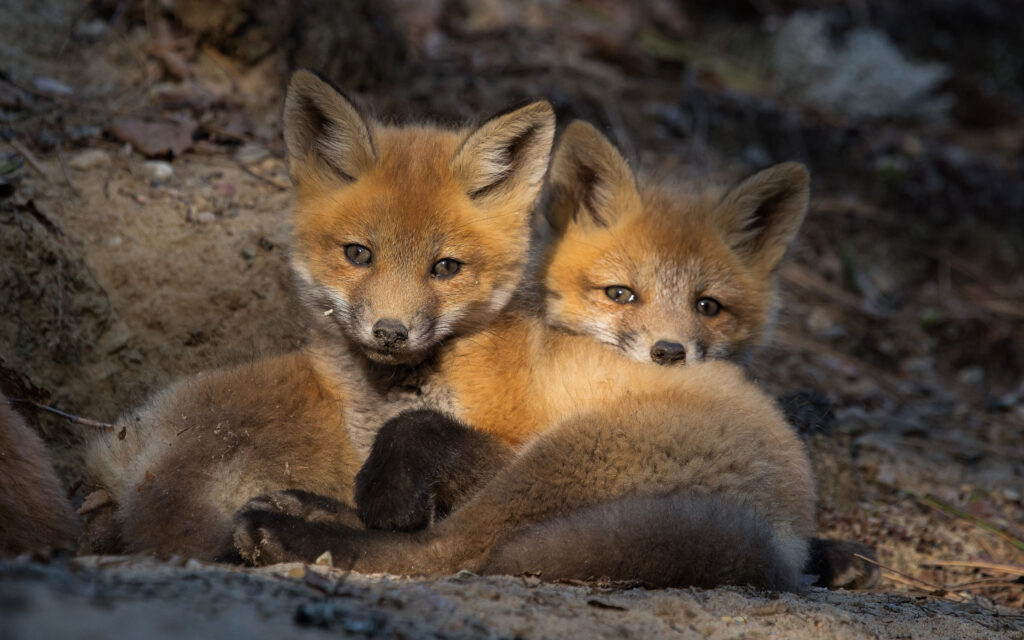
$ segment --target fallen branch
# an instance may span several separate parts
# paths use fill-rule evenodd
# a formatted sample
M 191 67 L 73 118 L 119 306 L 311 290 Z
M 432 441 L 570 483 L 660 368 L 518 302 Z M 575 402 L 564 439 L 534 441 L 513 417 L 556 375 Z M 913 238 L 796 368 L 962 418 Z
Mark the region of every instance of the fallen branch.
M 237 164 L 247 174 L 261 181 L 278 189 L 279 190 L 286 191 L 290 189 L 290 185 L 282 183 L 272 178 L 260 174 L 243 163 L 239 161 Z
M 17 140 L 10 140 L 9 143 L 29 164 L 45 181 L 49 182 L 49 177 L 43 169 L 34 155 L 24 144 Z
M 35 408 L 47 411 L 62 417 L 74 423 L 101 429 L 108 432 L 113 432 L 115 428 L 113 424 L 80 417 L 63 411 L 50 406 L 39 403 L 29 399 L 17 398 L 9 398 L 11 402 L 33 405 Z

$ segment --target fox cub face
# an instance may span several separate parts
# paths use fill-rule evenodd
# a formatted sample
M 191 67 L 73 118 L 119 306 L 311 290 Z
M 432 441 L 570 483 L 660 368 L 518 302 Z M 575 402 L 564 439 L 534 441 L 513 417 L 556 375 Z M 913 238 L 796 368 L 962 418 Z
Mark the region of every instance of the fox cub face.
M 774 300 L 772 274 L 804 219 L 809 197 L 809 175 L 802 165 L 788 162 L 762 171 L 723 195 L 692 195 L 640 184 L 621 155 L 604 136 L 587 123 L 575 122 L 568 127 L 557 149 L 551 171 L 552 190 L 549 217 L 556 234 L 545 265 L 545 314 L 550 324 L 593 337 L 616 348 L 633 360 L 670 364 L 691 363 L 710 358 L 729 358 L 762 338 L 770 325 Z
M 536 102 L 494 118 L 473 129 L 451 130 L 425 126 L 388 126 L 364 116 L 346 97 L 310 72 L 299 71 L 291 79 L 285 106 L 285 143 L 294 191 L 292 265 L 300 283 L 301 298 L 312 310 L 320 329 L 340 335 L 374 361 L 392 364 L 417 362 L 446 337 L 482 327 L 504 306 L 519 283 L 527 261 L 531 210 L 547 168 L 554 129 L 554 114 L 548 102 Z

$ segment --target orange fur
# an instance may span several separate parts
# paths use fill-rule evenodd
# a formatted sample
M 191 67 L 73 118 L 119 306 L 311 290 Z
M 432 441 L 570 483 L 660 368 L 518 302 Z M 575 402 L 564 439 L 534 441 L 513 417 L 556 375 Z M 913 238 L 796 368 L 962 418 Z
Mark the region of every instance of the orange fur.
M 531 210 L 546 171 L 555 122 L 550 105 L 540 101 L 497 116 L 474 128 L 451 130 L 430 126 L 386 126 L 362 115 L 344 96 L 307 71 L 294 74 L 285 104 L 285 138 L 290 173 L 295 187 L 292 264 L 304 312 L 310 317 L 309 347 L 299 352 L 193 376 L 156 395 L 146 406 L 121 418 L 126 437 L 99 436 L 87 450 L 86 468 L 93 483 L 109 492 L 114 505 L 89 517 L 84 551 L 146 551 L 211 558 L 229 549 L 231 516 L 250 497 L 278 489 L 299 488 L 351 503 L 354 476 L 369 450 L 376 432 L 389 417 L 409 408 L 450 406 L 450 391 L 433 377 L 437 348 L 479 331 L 503 308 L 521 281 L 527 262 Z
M 589 124 L 577 122 L 566 129 L 552 163 L 553 196 L 549 215 L 558 235 L 549 249 L 543 269 L 546 316 L 550 325 L 597 338 L 634 360 L 689 363 L 712 358 L 735 358 L 748 346 L 761 342 L 770 328 L 775 305 L 773 273 L 805 216 L 808 199 L 808 174 L 802 166 L 791 162 L 764 170 L 723 195 L 715 191 L 694 192 L 637 179 L 613 145 Z M 619 287 L 632 294 L 623 303 L 612 301 L 606 288 Z M 655 349 L 658 342 L 676 346 L 671 359 Z M 712 300 L 714 314 L 701 313 L 700 301 Z

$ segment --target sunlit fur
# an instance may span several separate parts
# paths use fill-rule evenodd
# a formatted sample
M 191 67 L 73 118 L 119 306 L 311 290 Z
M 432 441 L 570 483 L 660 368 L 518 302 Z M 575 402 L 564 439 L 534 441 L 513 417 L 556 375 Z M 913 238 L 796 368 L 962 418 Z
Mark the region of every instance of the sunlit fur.
M 10 407 L 4 397 L 0 395 L 0 557 L 35 551 L 53 550 L 72 546 L 76 540 L 79 528 L 78 520 L 64 496 L 64 492 L 49 460 L 43 442 Z
M 309 344 L 301 351 L 195 375 L 168 387 L 118 421 L 117 433 L 98 436 L 86 450 L 89 485 L 109 492 L 111 505 L 90 512 L 82 551 L 177 553 L 211 559 L 230 547 L 231 516 L 252 496 L 285 488 L 303 489 L 351 503 L 354 478 L 380 427 L 397 412 L 420 407 L 449 408 L 451 392 L 431 377 L 437 348 L 477 334 L 500 311 L 518 285 L 528 259 L 530 214 L 547 168 L 554 128 L 554 112 L 546 102 L 535 102 L 461 130 L 419 125 L 385 126 L 365 116 L 344 96 L 311 73 L 298 71 L 291 81 L 285 107 L 285 139 L 289 169 L 294 186 L 292 265 L 298 285 L 299 313 L 310 316 Z M 408 340 L 391 346 L 375 343 L 372 328 L 378 319 L 395 319 L 408 328 Z M 355 242 L 374 252 L 369 265 L 357 266 L 347 260 L 344 246 Z M 431 278 L 431 267 L 444 257 L 464 263 L 451 279 Z
M 242 516 L 234 537 L 244 557 L 258 563 L 312 559 L 329 548 L 337 564 L 357 571 L 408 574 L 433 574 L 460 571 L 539 571 L 544 578 L 608 577 L 640 580 L 653 585 L 748 583 L 793 590 L 807 558 L 806 538 L 814 532 L 814 484 L 804 446 L 771 401 L 732 363 L 711 361 L 688 367 L 659 367 L 630 361 L 588 337 L 548 330 L 542 321 L 508 313 L 480 338 L 461 342 L 442 353 L 441 371 L 452 388 L 456 417 L 478 428 L 524 444 L 520 455 L 445 520 L 419 535 L 321 528 L 299 548 L 291 547 L 304 535 L 293 524 L 277 529 L 258 515 Z M 629 527 L 618 528 L 624 519 L 634 519 Z M 586 573 L 585 567 L 612 573 Z
M 686 355 L 679 363 L 735 357 L 748 346 L 761 342 L 771 326 L 776 299 L 772 275 L 807 212 L 808 174 L 802 166 L 792 163 L 770 167 L 730 191 L 687 191 L 684 186 L 644 180 L 638 182 L 613 145 L 590 125 L 574 122 L 563 136 L 552 164 L 553 195 L 550 215 L 559 233 L 548 252 L 544 273 L 546 316 L 550 324 L 595 338 L 637 361 L 652 361 L 651 349 L 659 340 L 682 344 Z M 605 288 L 615 285 L 628 287 L 638 296 L 635 302 L 620 304 L 607 297 Z M 707 296 L 721 303 L 721 312 L 713 316 L 699 314 L 696 302 Z

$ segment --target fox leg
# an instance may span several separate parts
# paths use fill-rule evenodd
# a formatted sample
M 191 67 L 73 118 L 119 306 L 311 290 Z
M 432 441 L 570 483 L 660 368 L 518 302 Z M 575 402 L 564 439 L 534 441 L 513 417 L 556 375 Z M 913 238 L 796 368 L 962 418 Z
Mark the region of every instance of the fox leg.
M 811 538 L 809 547 L 810 555 L 803 572 L 818 577 L 813 585 L 835 589 L 843 588 L 854 589 L 869 589 L 875 585 L 880 577 L 880 573 L 875 552 L 870 548 L 857 542 L 816 538 Z
M 429 410 L 417 410 L 403 413 L 387 422 L 378 433 L 369 456 L 356 477 L 355 499 L 362 521 L 371 529 L 412 531 L 422 529 L 451 512 L 495 475 L 514 455 L 512 448 L 493 435 L 471 428 L 444 414 Z

